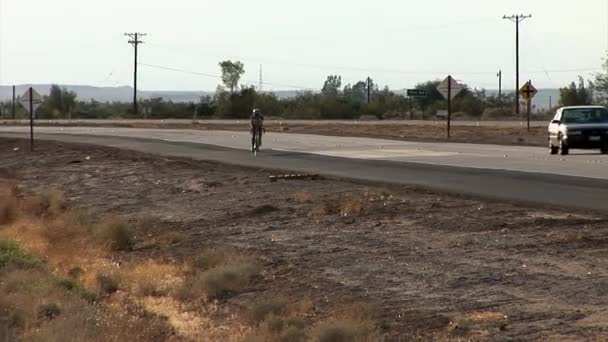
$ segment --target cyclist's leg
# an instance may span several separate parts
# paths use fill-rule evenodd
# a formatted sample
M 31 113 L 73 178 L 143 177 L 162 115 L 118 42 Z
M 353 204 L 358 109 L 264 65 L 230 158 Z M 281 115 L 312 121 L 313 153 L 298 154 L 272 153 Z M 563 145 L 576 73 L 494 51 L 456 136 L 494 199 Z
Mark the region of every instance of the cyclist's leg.
M 262 128 L 261 128 L 259 129 L 258 130 L 258 136 L 259 138 L 258 143 L 258 147 L 261 147 L 262 145 Z

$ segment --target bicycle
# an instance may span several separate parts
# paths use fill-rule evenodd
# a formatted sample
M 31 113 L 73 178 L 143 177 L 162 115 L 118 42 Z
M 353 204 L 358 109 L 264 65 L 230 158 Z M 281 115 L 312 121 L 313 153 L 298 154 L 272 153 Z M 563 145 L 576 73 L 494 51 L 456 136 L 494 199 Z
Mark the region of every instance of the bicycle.
M 251 138 L 251 152 L 255 154 L 260 151 L 260 147 L 262 144 L 262 134 L 264 133 L 265 129 L 260 127 L 255 127 L 251 129 L 252 140 Z

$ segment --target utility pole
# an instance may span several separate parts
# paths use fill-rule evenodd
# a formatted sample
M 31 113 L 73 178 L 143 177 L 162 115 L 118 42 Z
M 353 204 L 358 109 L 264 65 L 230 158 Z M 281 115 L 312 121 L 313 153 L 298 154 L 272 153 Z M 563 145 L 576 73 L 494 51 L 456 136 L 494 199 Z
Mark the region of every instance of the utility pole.
M 524 20 L 532 17 L 532 15 L 516 15 L 508 16 L 504 15 L 502 19 L 507 19 L 512 21 L 516 23 L 516 85 L 515 94 L 516 114 L 520 115 L 519 94 L 519 24 Z
M 263 90 L 263 69 L 262 64 L 260 64 L 259 77 L 259 86 L 258 91 L 261 93 Z
M 12 112 L 11 110 L 12 115 L 12 119 L 15 120 L 16 118 L 16 87 L 14 84 L 12 87 Z
M 129 42 L 134 48 L 134 84 L 133 89 L 134 87 L 133 100 L 133 112 L 135 115 L 138 113 L 137 92 L 137 83 L 138 61 L 138 46 L 144 42 L 139 39 L 148 35 L 144 33 L 140 33 L 134 32 L 136 33 L 125 33 L 124 35 L 130 38 Z
M 502 109 L 502 70 L 499 70 L 499 71 L 497 75 L 499 80 L 498 95 L 498 102 Z
M 452 77 L 450 74 L 448 77 L 447 102 L 448 111 L 447 124 L 447 139 L 449 140 L 451 137 L 451 109 L 452 87 L 451 89 L 452 83 Z

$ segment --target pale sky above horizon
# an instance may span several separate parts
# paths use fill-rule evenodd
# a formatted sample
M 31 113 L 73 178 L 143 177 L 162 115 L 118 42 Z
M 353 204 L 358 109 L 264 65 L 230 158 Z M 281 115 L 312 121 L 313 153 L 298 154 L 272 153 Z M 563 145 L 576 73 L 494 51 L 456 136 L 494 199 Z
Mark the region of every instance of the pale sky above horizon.
M 369 76 L 382 86 L 387 85 L 394 89 L 406 88 L 425 80 L 444 78 L 448 73 L 473 87 L 494 89 L 498 87 L 497 70 L 503 69 L 503 88 L 510 90 L 514 85 L 515 59 L 515 24 L 501 18 L 506 14 L 533 14 L 532 18 L 521 23 L 521 80 L 531 79 L 540 88 L 557 88 L 576 79 L 579 74 L 588 77 L 599 70 L 608 47 L 608 0 L 514 0 L 510 1 L 472 0 L 399 1 L 395 0 L 313 0 L 303 1 L 269 0 L 196 1 L 90 0 L 0 0 L 0 85 L 50 83 L 104 86 L 132 85 L 133 50 L 122 33 L 135 31 L 149 33 L 140 49 L 140 63 L 210 75 L 220 75 L 218 61 L 228 59 L 240 59 L 247 70 L 242 82 L 257 85 L 259 68 L 262 63 L 265 89 L 319 89 L 328 74 L 341 74 L 344 83 L 354 83 Z M 214 90 L 220 80 L 216 78 L 161 69 L 140 65 L 139 86 L 141 90 Z

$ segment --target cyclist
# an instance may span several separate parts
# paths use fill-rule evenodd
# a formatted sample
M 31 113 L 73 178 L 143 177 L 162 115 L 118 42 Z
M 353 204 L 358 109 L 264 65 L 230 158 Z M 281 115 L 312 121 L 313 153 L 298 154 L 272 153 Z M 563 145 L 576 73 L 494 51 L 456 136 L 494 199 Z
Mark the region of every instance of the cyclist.
M 262 133 L 265 132 L 264 123 L 264 117 L 260 109 L 253 109 L 252 115 L 250 116 L 250 120 L 252 139 L 252 153 L 254 150 L 254 146 L 259 149 L 262 144 Z M 258 139 L 258 144 L 259 145 L 255 146 L 256 134 Z

